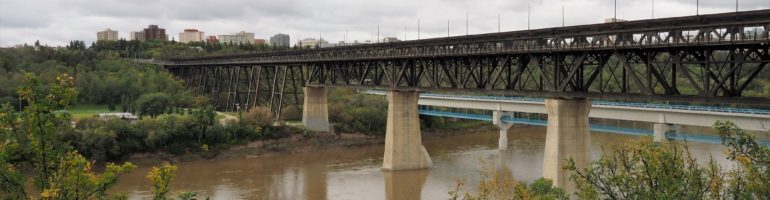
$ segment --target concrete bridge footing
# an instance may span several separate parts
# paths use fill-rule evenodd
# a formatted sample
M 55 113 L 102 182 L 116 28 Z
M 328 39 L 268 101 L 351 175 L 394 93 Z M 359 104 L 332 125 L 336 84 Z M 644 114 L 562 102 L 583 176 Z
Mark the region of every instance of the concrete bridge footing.
M 653 126 L 653 130 L 654 134 L 653 141 L 656 142 L 661 142 L 670 140 L 666 137 L 666 133 L 670 132 L 675 130 L 675 125 L 671 124 L 659 123 L 655 123 Z
M 582 169 L 589 166 L 591 160 L 590 145 L 591 142 L 589 128 L 589 114 L 591 106 L 591 101 L 586 99 L 547 99 L 545 102 L 548 118 L 547 132 L 545 146 L 543 170 L 543 177 L 552 180 L 554 185 L 563 188 L 570 193 L 575 191 L 575 186 L 569 181 L 570 171 L 563 169 L 567 159 L 573 159 L 577 168 Z
M 511 113 L 502 111 L 494 111 L 493 114 L 493 123 L 499 130 L 499 134 L 498 149 L 500 150 L 504 150 L 508 149 L 508 144 L 507 133 L 513 124 L 514 123 L 507 123 L 501 120 L 501 117 L 506 116 L 512 116 Z
M 416 169 L 431 168 L 433 164 L 431 159 L 421 142 L 421 135 L 418 106 L 419 92 L 413 91 L 400 91 L 392 90 L 387 93 L 388 105 L 388 112 L 386 129 L 385 148 L 382 169 L 388 171 Z
M 303 88 L 304 92 L 304 100 L 303 109 L 302 122 L 304 126 L 307 130 L 319 132 L 330 132 L 330 126 L 328 118 L 328 113 L 327 92 L 325 87 L 310 87 L 308 86 Z

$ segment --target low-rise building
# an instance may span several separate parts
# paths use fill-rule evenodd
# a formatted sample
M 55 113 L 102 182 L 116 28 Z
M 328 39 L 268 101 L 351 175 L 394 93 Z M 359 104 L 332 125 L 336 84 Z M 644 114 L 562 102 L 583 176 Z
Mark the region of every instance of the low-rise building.
M 254 39 L 254 45 L 256 45 L 261 46 L 266 45 L 266 40 L 264 39 Z
M 306 38 L 301 40 L 295 45 L 304 48 L 314 48 L 321 47 L 329 43 L 325 40 L 321 39 L 320 40 L 313 38 Z
M 626 22 L 628 20 L 623 19 L 611 18 L 607 18 L 603 21 L 606 23 L 622 22 Z
M 206 43 L 214 44 L 218 42 L 218 40 L 216 36 L 212 35 L 210 36 L 208 36 L 206 41 L 208 42 Z
M 220 43 L 227 44 L 254 44 L 254 33 L 247 32 L 243 31 L 240 32 L 228 35 L 219 35 L 218 38 Z
M 382 41 L 385 43 L 392 42 L 396 42 L 401 41 L 396 37 L 384 37 Z

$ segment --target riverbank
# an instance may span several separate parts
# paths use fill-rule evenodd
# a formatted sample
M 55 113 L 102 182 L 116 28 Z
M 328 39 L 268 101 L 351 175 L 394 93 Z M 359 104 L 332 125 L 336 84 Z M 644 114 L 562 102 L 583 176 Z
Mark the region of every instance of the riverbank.
M 247 158 L 309 152 L 321 149 L 340 149 L 384 144 L 384 135 L 380 136 L 376 135 L 368 135 L 361 133 L 341 133 L 336 136 L 330 133 L 321 132 L 317 133 L 311 133 L 293 132 L 287 137 L 279 139 L 253 141 L 242 145 L 238 145 L 207 155 L 203 155 L 199 153 L 191 153 L 180 155 L 176 155 L 165 153 L 143 153 L 131 155 L 126 161 L 139 165 L 156 165 L 166 162 L 174 163 L 195 161 L 200 160 L 209 160 L 214 161 L 222 159 L 243 158 Z M 450 128 L 426 128 L 423 132 L 423 140 L 432 140 L 455 135 L 460 135 L 497 129 L 489 123 L 478 121 L 456 120 Z

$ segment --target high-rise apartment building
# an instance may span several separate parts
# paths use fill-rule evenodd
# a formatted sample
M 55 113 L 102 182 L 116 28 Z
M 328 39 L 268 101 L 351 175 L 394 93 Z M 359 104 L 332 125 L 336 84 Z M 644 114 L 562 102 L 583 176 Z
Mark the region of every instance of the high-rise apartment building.
M 275 35 L 270 38 L 270 45 L 276 47 L 289 47 L 290 43 L 290 39 L 289 35 L 280 33 Z
M 112 30 L 108 28 L 107 30 L 97 32 L 97 41 L 117 41 L 118 39 L 118 31 Z
M 154 40 L 167 41 L 168 37 L 165 31 L 165 30 L 166 29 L 160 28 L 156 25 L 149 25 L 148 27 L 143 30 L 144 35 L 144 39 L 147 41 Z
M 182 43 L 199 42 L 203 42 L 205 38 L 204 37 L 204 32 L 201 32 L 196 29 L 185 29 L 183 33 L 179 33 L 179 42 Z

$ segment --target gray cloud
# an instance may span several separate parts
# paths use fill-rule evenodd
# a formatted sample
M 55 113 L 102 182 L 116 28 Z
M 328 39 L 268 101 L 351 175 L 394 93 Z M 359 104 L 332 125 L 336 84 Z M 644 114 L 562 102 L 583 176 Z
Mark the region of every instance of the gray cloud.
M 380 36 L 393 36 L 404 38 L 406 26 L 406 39 L 417 39 L 417 19 L 420 19 L 420 38 L 445 37 L 448 29 L 450 35 L 464 35 L 466 31 L 466 11 L 469 17 L 467 31 L 471 34 L 494 32 L 498 30 L 498 14 L 501 15 L 500 26 L 502 31 L 527 29 L 527 11 L 530 0 L 307 0 L 222 0 L 214 1 L 142 0 L 0 0 L 0 47 L 24 43 L 31 43 L 37 40 L 50 45 L 65 45 L 71 40 L 94 41 L 96 32 L 108 28 L 120 30 L 120 37 L 128 37 L 128 32 L 140 30 L 150 24 L 157 24 L 167 29 L 170 37 L 178 37 L 178 32 L 186 28 L 197 28 L 209 35 L 219 35 L 243 30 L 253 32 L 260 38 L 266 38 L 277 33 L 288 33 L 294 42 L 299 37 L 323 37 L 330 41 L 342 40 L 347 28 L 349 41 L 371 39 L 380 25 Z M 564 24 L 569 25 L 600 23 L 603 19 L 613 16 L 613 0 L 531 0 L 531 28 L 562 26 L 561 5 L 566 9 Z M 695 14 L 695 0 L 655 0 L 655 18 L 691 15 Z M 652 18 L 652 0 L 618 0 L 618 17 L 631 20 Z M 700 0 L 701 14 L 735 11 L 734 0 Z M 770 9 L 770 0 L 740 0 L 740 10 Z

